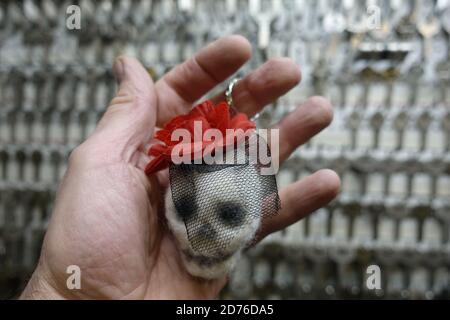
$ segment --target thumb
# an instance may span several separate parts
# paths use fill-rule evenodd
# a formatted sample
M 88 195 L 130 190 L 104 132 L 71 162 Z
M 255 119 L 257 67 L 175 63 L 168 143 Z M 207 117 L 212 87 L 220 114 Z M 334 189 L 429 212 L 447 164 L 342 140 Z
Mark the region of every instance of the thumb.
M 157 100 L 153 82 L 149 74 L 139 61 L 133 58 L 124 56 L 120 56 L 115 62 L 113 68 L 114 73 L 119 85 L 118 91 L 116 95 L 112 100 L 105 113 L 98 124 L 92 137 L 94 139 L 100 139 L 103 145 L 110 145 L 109 150 L 116 150 L 121 153 L 126 149 L 136 149 L 148 142 L 153 132 L 156 120 L 156 116 Z

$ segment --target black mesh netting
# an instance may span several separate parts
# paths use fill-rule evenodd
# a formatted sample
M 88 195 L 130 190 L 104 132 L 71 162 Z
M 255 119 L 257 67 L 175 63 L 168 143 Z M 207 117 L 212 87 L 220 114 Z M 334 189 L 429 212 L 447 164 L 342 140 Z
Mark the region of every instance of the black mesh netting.
M 247 162 L 243 164 L 185 164 L 171 165 L 169 169 L 170 182 L 173 202 L 179 217 L 184 222 L 191 248 L 201 254 L 218 256 L 228 254 L 238 249 L 245 243 L 249 243 L 263 222 L 263 218 L 276 214 L 280 208 L 280 204 L 275 175 L 261 175 L 261 165 Z

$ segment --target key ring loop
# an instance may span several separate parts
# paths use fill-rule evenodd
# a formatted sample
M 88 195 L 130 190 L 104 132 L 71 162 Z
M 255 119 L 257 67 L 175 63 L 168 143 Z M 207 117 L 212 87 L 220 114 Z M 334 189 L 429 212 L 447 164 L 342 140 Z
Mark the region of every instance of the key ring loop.
M 235 108 L 234 103 L 232 95 L 232 92 L 235 85 L 240 79 L 241 78 L 235 78 L 229 83 L 228 87 L 225 92 L 226 101 L 228 105 L 232 108 Z
M 234 109 L 236 110 L 233 99 L 232 95 L 233 89 L 235 85 L 241 78 L 234 78 L 229 84 L 225 92 L 226 101 L 230 108 Z M 258 111 L 251 119 L 252 121 L 256 121 L 259 118 L 260 114 Z

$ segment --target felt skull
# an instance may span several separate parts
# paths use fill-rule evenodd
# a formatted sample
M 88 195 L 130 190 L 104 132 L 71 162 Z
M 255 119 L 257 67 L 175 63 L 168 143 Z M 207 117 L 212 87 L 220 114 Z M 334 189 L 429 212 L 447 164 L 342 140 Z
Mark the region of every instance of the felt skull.
M 166 215 L 169 225 L 179 244 L 187 270 L 193 275 L 205 278 L 215 278 L 225 275 L 233 266 L 241 251 L 253 238 L 261 223 L 263 204 L 268 188 L 264 182 L 267 178 L 259 174 L 256 166 L 248 165 L 173 165 L 169 168 L 171 184 L 166 196 Z

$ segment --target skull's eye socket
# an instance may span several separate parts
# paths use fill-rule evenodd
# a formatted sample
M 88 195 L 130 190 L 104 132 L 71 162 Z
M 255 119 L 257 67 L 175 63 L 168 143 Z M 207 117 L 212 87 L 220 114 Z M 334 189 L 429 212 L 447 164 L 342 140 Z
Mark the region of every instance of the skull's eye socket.
M 218 207 L 218 213 L 221 220 L 226 224 L 233 227 L 239 226 L 243 224 L 245 214 L 244 209 L 240 204 L 233 202 L 224 202 L 226 203 L 221 203 Z
M 194 216 L 197 209 L 197 207 L 192 197 L 182 197 L 182 198 L 176 201 L 176 207 L 179 217 L 184 220 L 187 220 L 193 216 Z

